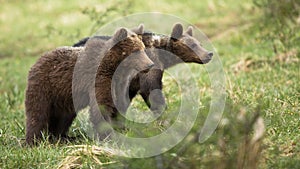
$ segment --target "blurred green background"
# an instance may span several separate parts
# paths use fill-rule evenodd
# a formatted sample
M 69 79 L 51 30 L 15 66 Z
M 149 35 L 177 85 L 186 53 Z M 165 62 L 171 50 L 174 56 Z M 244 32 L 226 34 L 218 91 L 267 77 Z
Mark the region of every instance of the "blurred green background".
M 242 1 L 226 0 L 182 1 L 178 0 L 168 1 L 145 1 L 129 0 L 121 1 L 88 0 L 84 1 L 74 0 L 25 0 L 21 1 L 13 0 L 0 0 L 0 140 L 0 168 L 178 168 L 300 168 L 300 110 L 299 106 L 300 94 L 299 46 L 300 42 L 300 2 L 296 0 L 264 0 Z M 59 46 L 69 46 L 81 39 L 94 33 L 97 28 L 117 18 L 138 12 L 160 12 L 177 16 L 195 25 L 208 36 L 217 50 L 227 76 L 227 99 L 223 117 L 215 133 L 205 142 L 200 144 L 195 140 L 197 131 L 197 124 L 201 124 L 206 116 L 210 101 L 210 88 L 209 77 L 205 75 L 197 77 L 201 95 L 201 109 L 195 127 L 187 137 L 178 145 L 171 150 L 159 156 L 145 159 L 130 159 L 117 157 L 99 148 L 92 148 L 94 141 L 87 138 L 78 121 L 75 122 L 70 131 L 70 135 L 79 136 L 76 142 L 51 144 L 46 140 L 40 145 L 31 149 L 24 145 L 25 122 L 24 97 L 28 70 L 43 53 Z M 164 79 L 164 90 L 166 97 L 171 99 L 177 96 L 175 84 L 167 75 Z M 192 70 L 206 73 L 205 69 L 199 65 L 191 64 Z M 152 128 L 143 131 L 154 134 L 161 127 L 159 123 Z M 141 98 L 137 98 L 133 104 L 145 108 Z M 135 135 L 134 131 L 128 130 L 124 134 Z M 171 104 L 181 104 L 175 100 Z

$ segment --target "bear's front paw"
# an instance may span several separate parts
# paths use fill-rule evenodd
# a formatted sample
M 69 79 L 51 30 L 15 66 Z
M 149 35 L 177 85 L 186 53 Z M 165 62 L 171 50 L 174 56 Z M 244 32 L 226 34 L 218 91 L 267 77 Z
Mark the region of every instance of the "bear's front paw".
M 156 114 L 160 114 L 166 110 L 167 106 L 165 100 L 165 98 L 161 90 L 157 89 L 153 90 L 152 90 L 149 96 L 150 108 L 152 112 Z

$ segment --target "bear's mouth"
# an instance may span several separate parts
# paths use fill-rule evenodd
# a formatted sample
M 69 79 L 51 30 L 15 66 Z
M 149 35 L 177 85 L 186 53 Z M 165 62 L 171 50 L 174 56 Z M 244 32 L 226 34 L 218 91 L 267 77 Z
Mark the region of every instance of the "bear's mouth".
M 199 58 L 201 63 L 199 64 L 205 64 L 211 61 L 213 57 L 213 52 L 209 52 L 204 56 L 206 57 L 201 58 L 200 56 Z
M 199 64 L 206 64 L 212 60 L 212 58 L 208 58 L 202 59 L 198 58 L 197 61 L 193 60 L 195 61 L 191 61 Z
M 201 60 L 202 64 L 205 64 L 211 61 L 213 59 L 209 58 L 207 59 L 205 59 Z

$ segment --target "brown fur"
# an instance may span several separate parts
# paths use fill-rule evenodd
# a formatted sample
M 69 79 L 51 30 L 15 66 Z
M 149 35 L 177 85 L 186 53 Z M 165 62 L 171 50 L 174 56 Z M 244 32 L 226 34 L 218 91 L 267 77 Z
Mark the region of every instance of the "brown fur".
M 136 95 L 139 92 L 145 101 L 152 111 L 161 111 L 165 106 L 165 99 L 162 92 L 155 92 L 155 93 L 150 100 L 150 94 L 152 90 L 158 89 L 158 91 L 162 89 L 162 84 L 163 70 L 182 62 L 191 63 L 205 64 L 209 62 L 212 57 L 212 53 L 208 51 L 201 46 L 199 41 L 193 37 L 193 31 L 192 27 L 188 27 L 187 31 L 183 33 L 183 26 L 180 24 L 175 24 L 172 30 L 171 36 L 157 35 L 150 33 L 144 33 L 140 30 L 142 26 L 137 29 L 133 29 L 136 33 L 140 35 L 145 46 L 147 54 L 150 58 L 155 64 L 155 65 L 148 73 L 142 72 L 132 79 L 129 89 L 129 96 L 131 101 Z M 83 46 L 89 38 L 84 38 L 77 43 L 72 46 Z M 97 36 L 97 38 L 104 39 L 110 39 L 106 36 Z M 170 54 L 176 55 L 178 58 L 171 58 Z M 153 38 L 155 36 L 159 37 L 160 40 Z
M 212 57 L 212 53 L 203 48 L 198 40 L 193 37 L 193 30 L 191 26 L 184 32 L 181 24 L 175 24 L 172 31 L 171 36 L 166 36 L 158 35 L 160 39 L 159 40 L 153 39 L 153 34 L 143 34 L 142 37 L 143 42 L 148 50 L 147 54 L 150 58 L 156 65 L 146 73 L 142 72 L 138 74 L 138 76 L 134 78 L 130 85 L 129 91 L 131 100 L 139 91 L 144 100 L 152 111 L 160 113 L 164 109 L 165 105 L 165 99 L 162 92 L 162 84 L 163 70 L 182 62 L 191 63 L 205 64 L 209 62 Z M 154 93 L 150 97 L 151 91 L 156 90 L 154 89 L 159 89 Z M 173 55 L 177 56 L 175 59 Z
M 148 69 L 153 63 L 147 56 L 144 51 L 145 47 L 139 38 L 134 34 L 122 28 L 114 35 L 112 39 L 107 41 L 97 40 L 90 40 L 85 48 L 79 47 L 80 48 L 66 47 L 58 48 L 43 55 L 32 67 L 29 73 L 25 104 L 26 108 L 26 143 L 31 144 L 42 137 L 42 131 L 47 131 L 50 135 L 65 137 L 70 126 L 73 120 L 76 116 L 76 112 L 90 104 L 91 110 L 90 116 L 95 128 L 104 119 L 108 120 L 115 115 L 117 111 L 112 102 L 111 89 L 111 82 L 112 76 L 116 68 L 123 60 L 137 51 L 136 56 L 130 59 L 132 65 L 141 69 Z M 100 59 L 102 59 L 99 67 L 96 71 L 95 91 L 92 84 L 88 83 L 94 77 L 92 69 Z M 79 72 L 83 76 L 77 76 L 75 80 L 77 83 L 72 85 L 72 80 L 74 68 L 77 60 Z M 75 109 L 72 98 L 72 94 L 82 99 L 76 100 Z M 103 116 L 96 111 L 97 103 L 101 108 L 101 112 Z M 95 96 L 97 100 L 89 99 Z

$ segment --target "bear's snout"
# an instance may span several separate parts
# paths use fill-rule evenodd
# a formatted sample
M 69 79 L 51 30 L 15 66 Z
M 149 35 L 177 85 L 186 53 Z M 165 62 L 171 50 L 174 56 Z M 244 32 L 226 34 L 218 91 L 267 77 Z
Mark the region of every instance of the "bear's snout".
M 208 52 L 207 58 L 212 59 L 213 53 L 214 52 Z
M 147 65 L 147 69 L 149 69 L 153 67 L 154 65 L 154 63 L 150 63 Z
M 153 63 L 148 63 L 148 64 L 141 68 L 140 69 L 139 71 L 146 73 L 153 67 L 154 67 L 154 63 L 152 62 Z
M 140 53 L 140 57 L 139 58 L 140 62 L 139 71 L 147 71 L 154 66 L 154 63 L 148 56 L 145 52 L 141 52 L 143 53 Z
M 207 51 L 205 55 L 204 53 L 204 57 L 201 59 L 201 63 L 204 64 L 205 64 L 211 61 L 213 56 L 213 52 L 209 51 L 208 53 Z

